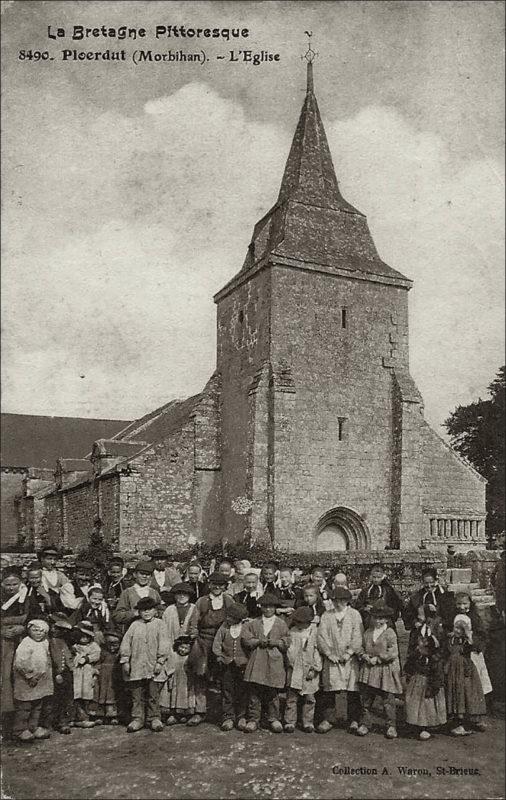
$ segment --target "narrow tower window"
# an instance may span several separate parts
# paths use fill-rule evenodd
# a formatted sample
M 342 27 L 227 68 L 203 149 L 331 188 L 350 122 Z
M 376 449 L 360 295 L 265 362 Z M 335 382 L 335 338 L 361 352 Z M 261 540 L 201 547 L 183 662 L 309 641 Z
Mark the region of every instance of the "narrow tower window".
M 345 439 L 346 427 L 345 422 L 346 424 L 346 418 L 338 418 L 338 437 L 339 441 L 343 441 Z
M 344 330 L 347 326 L 347 310 L 346 308 L 342 308 L 341 313 L 341 326 Z

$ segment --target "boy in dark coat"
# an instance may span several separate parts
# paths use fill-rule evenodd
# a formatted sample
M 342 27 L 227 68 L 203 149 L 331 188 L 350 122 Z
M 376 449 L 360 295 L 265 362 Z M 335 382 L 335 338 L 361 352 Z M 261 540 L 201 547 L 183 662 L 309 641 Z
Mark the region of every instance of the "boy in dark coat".
M 74 658 L 68 645 L 71 638 L 72 625 L 63 613 L 56 612 L 49 617 L 50 627 L 49 649 L 53 670 L 54 692 L 48 721 L 53 729 L 63 734 L 70 734 L 74 708 L 73 685 L 73 677 L 72 673 Z
M 364 629 L 369 628 L 370 618 L 370 613 L 375 603 L 380 602 L 393 610 L 393 614 L 388 623 L 395 628 L 395 623 L 399 617 L 403 609 L 404 604 L 402 599 L 387 579 L 383 567 L 379 564 L 375 564 L 371 569 L 367 585 L 361 590 L 354 604 L 356 609 L 361 613 Z
M 242 646 L 241 637 L 243 625 L 249 615 L 246 607 L 238 602 L 227 609 L 225 622 L 219 628 L 214 639 L 212 650 L 218 663 L 222 665 L 222 719 L 221 730 L 226 731 L 232 730 L 235 721 L 239 730 L 246 730 L 247 687 L 244 682 L 244 670 L 248 660 L 248 655 Z
M 242 632 L 242 643 L 249 656 L 244 678 L 249 685 L 250 694 L 247 714 L 248 721 L 244 729 L 249 733 L 257 730 L 261 715 L 262 705 L 266 704 L 270 729 L 276 733 L 283 732 L 283 727 L 280 718 L 279 692 L 285 688 L 286 678 L 284 655 L 287 651 L 291 641 L 287 624 L 275 614 L 280 602 L 276 596 L 269 594 L 264 594 L 259 601 L 262 607 L 262 618 L 248 621 L 244 626 Z

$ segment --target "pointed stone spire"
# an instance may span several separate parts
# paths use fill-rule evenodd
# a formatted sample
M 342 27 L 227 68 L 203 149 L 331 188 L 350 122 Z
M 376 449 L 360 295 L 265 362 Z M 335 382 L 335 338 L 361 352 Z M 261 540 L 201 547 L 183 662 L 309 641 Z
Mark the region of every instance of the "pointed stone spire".
M 284 172 L 278 199 L 278 203 L 288 199 L 358 214 L 360 213 L 341 196 L 325 132 L 314 92 L 313 68 L 314 52 L 310 48 L 305 56 L 307 63 L 307 91 Z

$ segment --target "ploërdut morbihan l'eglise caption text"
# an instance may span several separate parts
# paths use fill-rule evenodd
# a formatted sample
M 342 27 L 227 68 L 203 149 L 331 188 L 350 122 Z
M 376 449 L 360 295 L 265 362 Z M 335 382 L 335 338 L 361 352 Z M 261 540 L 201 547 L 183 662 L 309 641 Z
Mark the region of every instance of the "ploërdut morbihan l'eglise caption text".
M 117 50 L 110 49 L 95 51 L 89 51 L 66 48 L 60 51 L 59 57 L 62 62 L 92 61 L 125 62 L 132 60 L 135 64 L 169 62 L 195 62 L 203 65 L 210 60 L 204 50 L 189 52 L 181 50 L 155 51 L 151 49 L 137 49 L 129 54 L 125 49 Z M 227 54 L 219 54 L 212 56 L 216 60 L 235 64 L 242 63 L 256 66 L 263 64 L 280 61 L 280 54 L 265 50 L 255 51 L 247 49 L 230 50 Z M 55 61 L 54 56 L 47 50 L 20 49 L 18 55 L 18 61 Z

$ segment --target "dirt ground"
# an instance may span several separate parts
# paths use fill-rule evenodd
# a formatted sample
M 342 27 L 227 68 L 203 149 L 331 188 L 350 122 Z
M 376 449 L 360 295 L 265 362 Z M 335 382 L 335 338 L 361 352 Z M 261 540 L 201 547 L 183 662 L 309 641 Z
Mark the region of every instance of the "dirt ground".
M 374 798 L 440 798 L 490 800 L 504 797 L 504 750 L 505 728 L 503 719 L 491 718 L 488 732 L 458 739 L 441 734 L 424 743 L 412 737 L 400 726 L 400 739 L 389 741 L 378 731 L 364 738 L 353 737 L 341 728 L 324 735 L 297 733 L 292 735 L 276 734 L 261 730 L 254 734 L 224 733 L 208 723 L 193 729 L 177 725 L 158 734 L 144 730 L 135 734 L 127 734 L 124 728 L 96 728 L 90 731 L 75 729 L 69 737 L 53 733 L 51 740 L 24 746 L 8 742 L 3 749 L 3 797 L 15 800 L 87 800 L 94 798 L 117 800 L 219 798 L 278 798 L 282 800 L 305 798 L 368 800 Z M 338 774 L 347 769 L 376 769 L 377 774 L 360 775 Z M 474 774 L 449 774 L 453 770 L 475 770 Z M 411 774 L 405 770 L 423 770 L 422 774 Z

